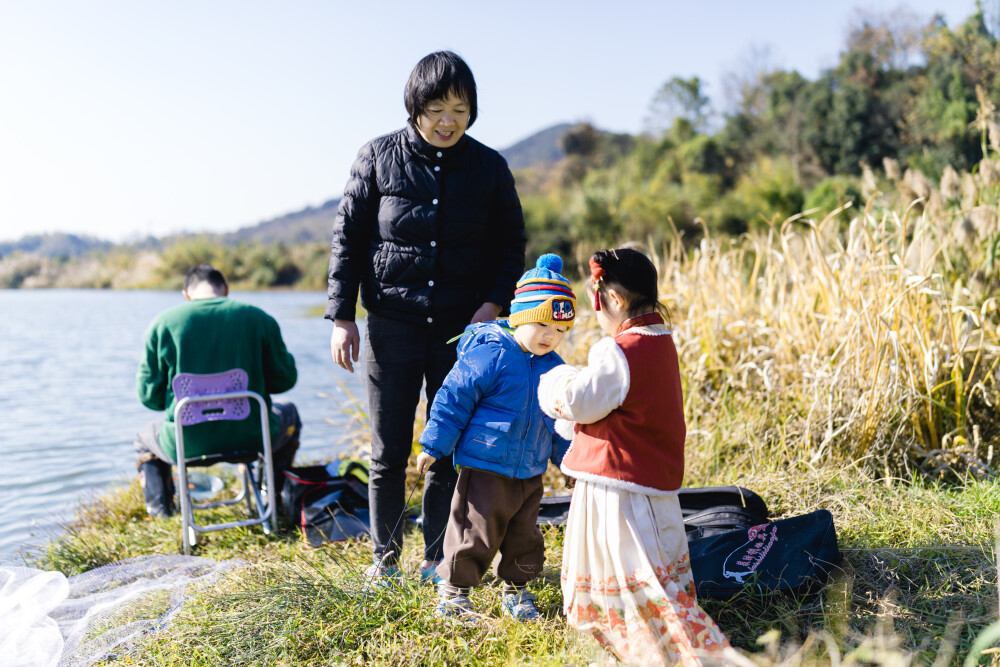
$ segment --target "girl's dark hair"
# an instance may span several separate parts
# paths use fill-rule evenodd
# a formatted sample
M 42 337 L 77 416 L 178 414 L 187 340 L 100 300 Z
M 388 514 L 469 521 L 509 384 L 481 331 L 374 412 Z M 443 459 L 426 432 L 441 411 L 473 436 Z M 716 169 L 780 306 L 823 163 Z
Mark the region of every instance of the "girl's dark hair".
M 604 271 L 604 275 L 598 287 L 598 291 L 603 300 L 607 298 L 607 291 L 610 286 L 627 300 L 627 315 L 631 318 L 650 311 L 658 312 L 669 322 L 670 316 L 668 307 L 658 300 L 658 278 L 656 268 L 645 254 L 630 248 L 600 250 L 591 257 Z
M 477 97 L 475 81 L 471 70 L 461 57 L 450 51 L 440 51 L 428 55 L 419 61 L 412 71 L 404 91 L 404 103 L 411 122 L 415 123 L 417 118 L 424 113 L 426 107 L 431 101 L 444 99 L 450 92 L 468 102 L 470 115 L 467 127 L 472 126 L 477 117 Z
M 194 286 L 203 282 L 209 283 L 212 287 L 218 291 L 227 287 L 227 283 L 223 274 L 213 266 L 208 264 L 202 264 L 192 268 L 187 272 L 185 280 L 184 289 L 189 290 Z

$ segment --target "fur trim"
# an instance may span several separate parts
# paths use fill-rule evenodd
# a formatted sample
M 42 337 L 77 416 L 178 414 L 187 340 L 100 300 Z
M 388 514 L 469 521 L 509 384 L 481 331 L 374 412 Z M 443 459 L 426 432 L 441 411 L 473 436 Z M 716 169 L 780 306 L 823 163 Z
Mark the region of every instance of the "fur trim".
M 560 467 L 561 472 L 571 477 L 606 486 L 613 489 L 625 491 L 652 496 L 672 496 L 678 494 L 679 489 L 671 490 L 663 490 L 645 486 L 624 480 L 605 477 L 597 474 L 572 470 L 563 464 Z

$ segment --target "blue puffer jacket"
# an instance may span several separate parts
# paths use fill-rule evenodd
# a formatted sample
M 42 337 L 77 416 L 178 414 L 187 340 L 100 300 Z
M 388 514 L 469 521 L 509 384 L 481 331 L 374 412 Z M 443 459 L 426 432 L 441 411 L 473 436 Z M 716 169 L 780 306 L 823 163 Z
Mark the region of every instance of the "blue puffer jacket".
M 564 362 L 554 351 L 540 357 L 523 351 L 506 328 L 507 320 L 468 326 L 460 341 L 457 361 L 436 394 L 428 421 L 419 441 L 425 452 L 438 459 L 454 451 L 454 464 L 494 472 L 511 478 L 526 479 L 542 475 L 550 458 L 558 466 L 570 444 L 554 431 L 554 420 L 543 413 L 538 404 L 537 391 L 540 375 Z

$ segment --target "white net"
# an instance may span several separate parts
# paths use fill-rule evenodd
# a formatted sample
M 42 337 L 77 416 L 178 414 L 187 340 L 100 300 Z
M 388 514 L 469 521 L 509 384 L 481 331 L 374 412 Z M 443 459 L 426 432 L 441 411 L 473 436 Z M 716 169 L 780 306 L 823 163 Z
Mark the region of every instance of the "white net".
M 183 603 L 190 585 L 207 585 L 240 562 L 232 560 L 217 562 L 210 559 L 176 555 L 154 555 L 119 561 L 67 579 L 62 573 L 19 567 L 0 567 L 0 665 L 46 666 L 67 665 L 89 665 L 127 651 L 138 638 L 167 626 Z

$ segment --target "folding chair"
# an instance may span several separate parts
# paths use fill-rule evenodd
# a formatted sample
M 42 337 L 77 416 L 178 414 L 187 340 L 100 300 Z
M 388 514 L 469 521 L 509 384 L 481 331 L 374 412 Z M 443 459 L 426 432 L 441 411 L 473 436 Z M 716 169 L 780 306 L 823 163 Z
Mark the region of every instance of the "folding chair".
M 248 390 L 248 375 L 241 368 L 220 373 L 203 375 L 179 372 L 172 380 L 172 387 L 177 401 L 174 412 L 176 441 L 176 455 L 179 481 L 178 488 L 181 510 L 184 554 L 190 554 L 191 546 L 197 544 L 197 534 L 231 528 L 261 524 L 266 535 L 277 529 L 275 488 L 268 408 L 263 398 L 255 392 Z M 251 451 L 232 453 L 210 454 L 198 457 L 185 458 L 183 428 L 200 423 L 219 420 L 240 421 L 251 416 L 249 398 L 255 399 L 260 407 L 261 432 L 264 452 Z M 206 466 L 222 462 L 240 464 L 241 492 L 233 499 L 197 504 L 193 504 L 188 483 L 187 466 Z M 199 525 L 194 521 L 194 510 L 235 504 L 245 500 L 251 518 L 217 524 Z M 260 481 L 265 480 L 263 495 Z M 254 462 L 257 466 L 256 476 L 253 469 Z

